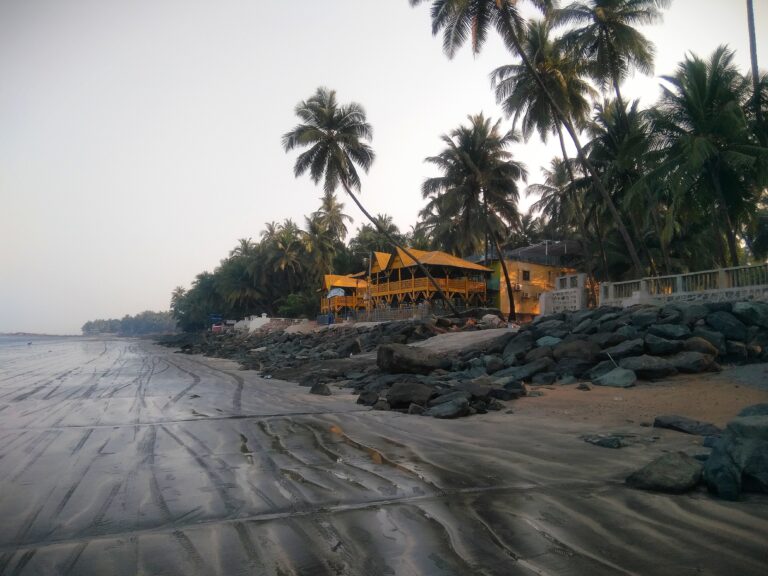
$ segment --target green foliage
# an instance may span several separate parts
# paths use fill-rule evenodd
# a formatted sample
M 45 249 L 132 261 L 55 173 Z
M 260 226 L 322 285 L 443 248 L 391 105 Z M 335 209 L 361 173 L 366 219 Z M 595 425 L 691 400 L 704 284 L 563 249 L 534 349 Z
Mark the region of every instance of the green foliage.
M 177 331 L 176 321 L 170 311 L 157 312 L 145 311 L 134 316 L 126 315 L 122 319 L 94 320 L 86 322 L 81 329 L 84 335 L 109 334 L 117 334 L 123 336 L 136 336 L 152 334 L 163 334 Z

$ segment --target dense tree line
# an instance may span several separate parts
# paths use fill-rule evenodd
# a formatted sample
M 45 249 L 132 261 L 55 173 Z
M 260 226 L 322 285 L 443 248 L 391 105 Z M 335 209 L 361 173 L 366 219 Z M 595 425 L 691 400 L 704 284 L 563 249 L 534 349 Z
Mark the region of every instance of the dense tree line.
M 322 87 L 295 107 L 299 123 L 282 137 L 285 152 L 299 151 L 293 168 L 297 177 L 307 174 L 324 188 L 320 206 L 301 226 L 290 220 L 267 224 L 258 241 L 243 239 L 212 273 L 199 273 L 188 290 L 178 287 L 172 295 L 172 313 L 184 330 L 204 328 L 212 312 L 233 318 L 261 312 L 291 316 L 316 314 L 322 274 L 360 272 L 371 250 L 389 250 L 393 246 L 443 250 L 460 255 L 526 245 L 544 238 L 575 240 L 582 246 L 580 266 L 597 282 L 745 264 L 768 257 L 768 125 L 768 75 L 759 75 L 753 47 L 751 77 L 735 67 L 733 51 L 722 45 L 706 56 L 690 54 L 662 82 L 659 100 L 647 108 L 621 90 L 627 75 L 653 71 L 654 47 L 636 27 L 660 21 L 667 0 L 585 0 L 559 8 L 550 1 L 532 1 L 542 16 L 526 21 L 513 0 L 430 0 L 433 34 L 442 33 L 444 50 L 450 58 L 467 42 L 476 54 L 495 29 L 510 52 L 511 63 L 490 72 L 500 110 L 512 121 L 506 130 L 499 121 L 476 114 L 442 136 L 443 148 L 425 160 L 433 173 L 421 186 L 425 205 L 412 229 L 403 234 L 386 215 L 371 216 L 357 196 L 361 189 L 360 169 L 366 173 L 375 160 L 371 128 L 360 103 L 339 104 L 334 91 Z M 556 137 L 562 154 L 552 159 L 541 180 L 526 187 L 537 198 L 528 214 L 518 213 L 519 189 L 528 179 L 527 169 L 513 158 L 514 147 L 535 133 L 543 140 Z M 347 241 L 349 218 L 335 193 L 340 187 L 369 220 Z
M 83 334 L 87 335 L 102 334 L 117 334 L 125 336 L 136 336 L 150 334 L 160 334 L 173 332 L 177 331 L 177 322 L 170 311 L 157 312 L 145 311 L 133 316 L 127 315 L 120 319 L 99 319 L 86 322 L 81 329 Z

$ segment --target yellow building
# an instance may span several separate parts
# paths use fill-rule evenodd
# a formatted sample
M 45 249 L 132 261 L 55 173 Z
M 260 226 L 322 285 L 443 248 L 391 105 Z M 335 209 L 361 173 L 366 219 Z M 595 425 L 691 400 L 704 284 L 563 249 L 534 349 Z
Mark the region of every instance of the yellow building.
M 344 276 L 340 275 L 324 275 L 320 309 L 322 315 L 331 313 L 342 318 L 347 313 L 365 309 L 368 283 L 363 277 L 365 273 L 361 272 L 357 274 Z

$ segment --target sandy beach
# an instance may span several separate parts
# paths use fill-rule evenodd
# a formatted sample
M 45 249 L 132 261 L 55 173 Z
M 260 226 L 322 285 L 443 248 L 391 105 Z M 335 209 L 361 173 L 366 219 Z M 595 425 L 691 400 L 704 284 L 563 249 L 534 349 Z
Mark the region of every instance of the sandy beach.
M 762 364 L 704 376 L 681 377 L 628 389 L 576 390 L 575 385 L 537 388 L 544 395 L 508 402 L 501 412 L 451 421 L 375 411 L 355 404 L 353 395 L 335 387 L 331 397 L 315 396 L 295 384 L 261 378 L 229 361 L 187 356 L 142 341 L 82 339 L 0 349 L 0 516 L 0 574 L 273 574 L 277 575 L 656 574 L 765 574 L 768 553 L 768 498 L 752 495 L 739 502 L 718 501 L 701 490 L 680 497 L 631 489 L 622 482 L 629 473 L 668 450 L 702 453 L 701 438 L 645 426 L 658 414 L 675 413 L 722 425 L 746 405 L 768 401 Z M 616 451 L 587 444 L 581 435 L 618 432 L 627 435 L 629 446 Z

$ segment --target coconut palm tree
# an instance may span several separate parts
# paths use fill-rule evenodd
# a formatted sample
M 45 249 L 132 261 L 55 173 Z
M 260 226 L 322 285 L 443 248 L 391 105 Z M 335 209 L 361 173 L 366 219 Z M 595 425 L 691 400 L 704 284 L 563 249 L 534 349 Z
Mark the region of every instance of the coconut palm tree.
M 754 11 L 753 0 L 747 0 L 748 28 L 749 32 L 750 54 L 751 70 L 753 87 L 754 101 L 753 103 L 758 126 L 760 128 L 763 122 L 761 97 L 762 95 L 761 82 L 758 65 L 757 55 Z
M 469 117 L 469 125 L 462 125 L 440 138 L 446 147 L 436 156 L 428 157 L 425 161 L 435 166 L 442 172 L 442 176 L 427 179 L 422 186 L 422 196 L 436 206 L 442 205 L 444 213 L 455 213 L 459 230 L 467 245 L 477 240 L 478 231 L 484 229 L 492 240 L 499 258 L 507 286 L 510 309 L 510 320 L 515 318 L 515 307 L 512 288 L 499 240 L 509 226 L 516 225 L 519 219 L 517 208 L 519 193 L 516 181 L 528 178 L 524 165 L 512 159 L 512 155 L 507 149 L 511 144 L 519 141 L 519 135 L 514 130 L 502 134 L 499 121 L 495 122 L 481 114 Z
M 343 242 L 348 233 L 347 222 L 351 223 L 353 219 L 348 215 L 343 212 L 344 208 L 344 204 L 340 202 L 334 193 L 326 193 L 321 199 L 321 208 L 313 214 L 319 218 L 321 224 L 332 234 L 333 238 Z
M 613 86 L 620 113 L 625 109 L 619 85 L 635 68 L 645 74 L 653 73 L 655 47 L 635 26 L 653 24 L 661 20 L 661 9 L 670 5 L 670 0 L 588 0 L 584 2 L 574 2 L 563 8 L 553 12 L 554 21 L 559 25 L 577 25 L 563 36 L 563 42 L 574 49 L 586 63 L 589 74 L 603 90 L 608 85 Z
M 458 313 L 433 277 L 417 258 L 395 240 L 364 207 L 353 190 L 360 190 L 360 180 L 356 166 L 367 172 L 376 156 L 368 143 L 372 136 L 372 127 L 366 120 L 365 111 L 361 105 L 353 102 L 347 105 L 338 104 L 335 91 L 320 86 L 311 97 L 296 106 L 295 113 L 302 122 L 283 135 L 282 143 L 286 152 L 299 148 L 310 147 L 296 158 L 294 173 L 297 178 L 308 171 L 315 184 L 322 180 L 325 193 L 330 195 L 340 184 L 363 213 L 379 231 L 386 236 L 392 245 L 401 250 L 417 264 L 453 313 Z
M 658 168 L 672 183 L 679 204 L 695 205 L 704 218 L 714 206 L 717 236 L 726 239 L 731 266 L 739 266 L 738 234 L 741 225 L 745 223 L 754 207 L 766 182 L 766 161 L 768 149 L 755 142 L 744 114 L 745 103 L 749 96 L 748 82 L 733 63 L 734 52 L 720 45 L 706 62 L 695 55 L 687 56 L 679 66 L 674 76 L 665 76 L 660 103 L 653 111 L 653 123 L 666 158 Z M 724 266 L 727 261 L 722 248 L 721 262 Z
M 478 53 L 486 40 L 490 29 L 495 28 L 512 54 L 520 58 L 524 66 L 550 103 L 576 147 L 579 159 L 612 214 L 637 273 L 640 275 L 644 272 L 635 247 L 619 212 L 596 170 L 587 157 L 581 144 L 576 128 L 566 112 L 561 108 L 557 98 L 550 93 L 548 86 L 523 48 L 521 39 L 524 34 L 525 21 L 518 10 L 518 0 L 432 0 L 431 14 L 433 35 L 443 31 L 443 42 L 444 50 L 449 57 L 453 57 L 460 47 L 469 39 L 473 52 Z M 545 13 L 551 10 L 552 2 L 548 0 L 532 0 L 532 4 Z M 425 0 L 410 0 L 411 6 L 420 4 Z

